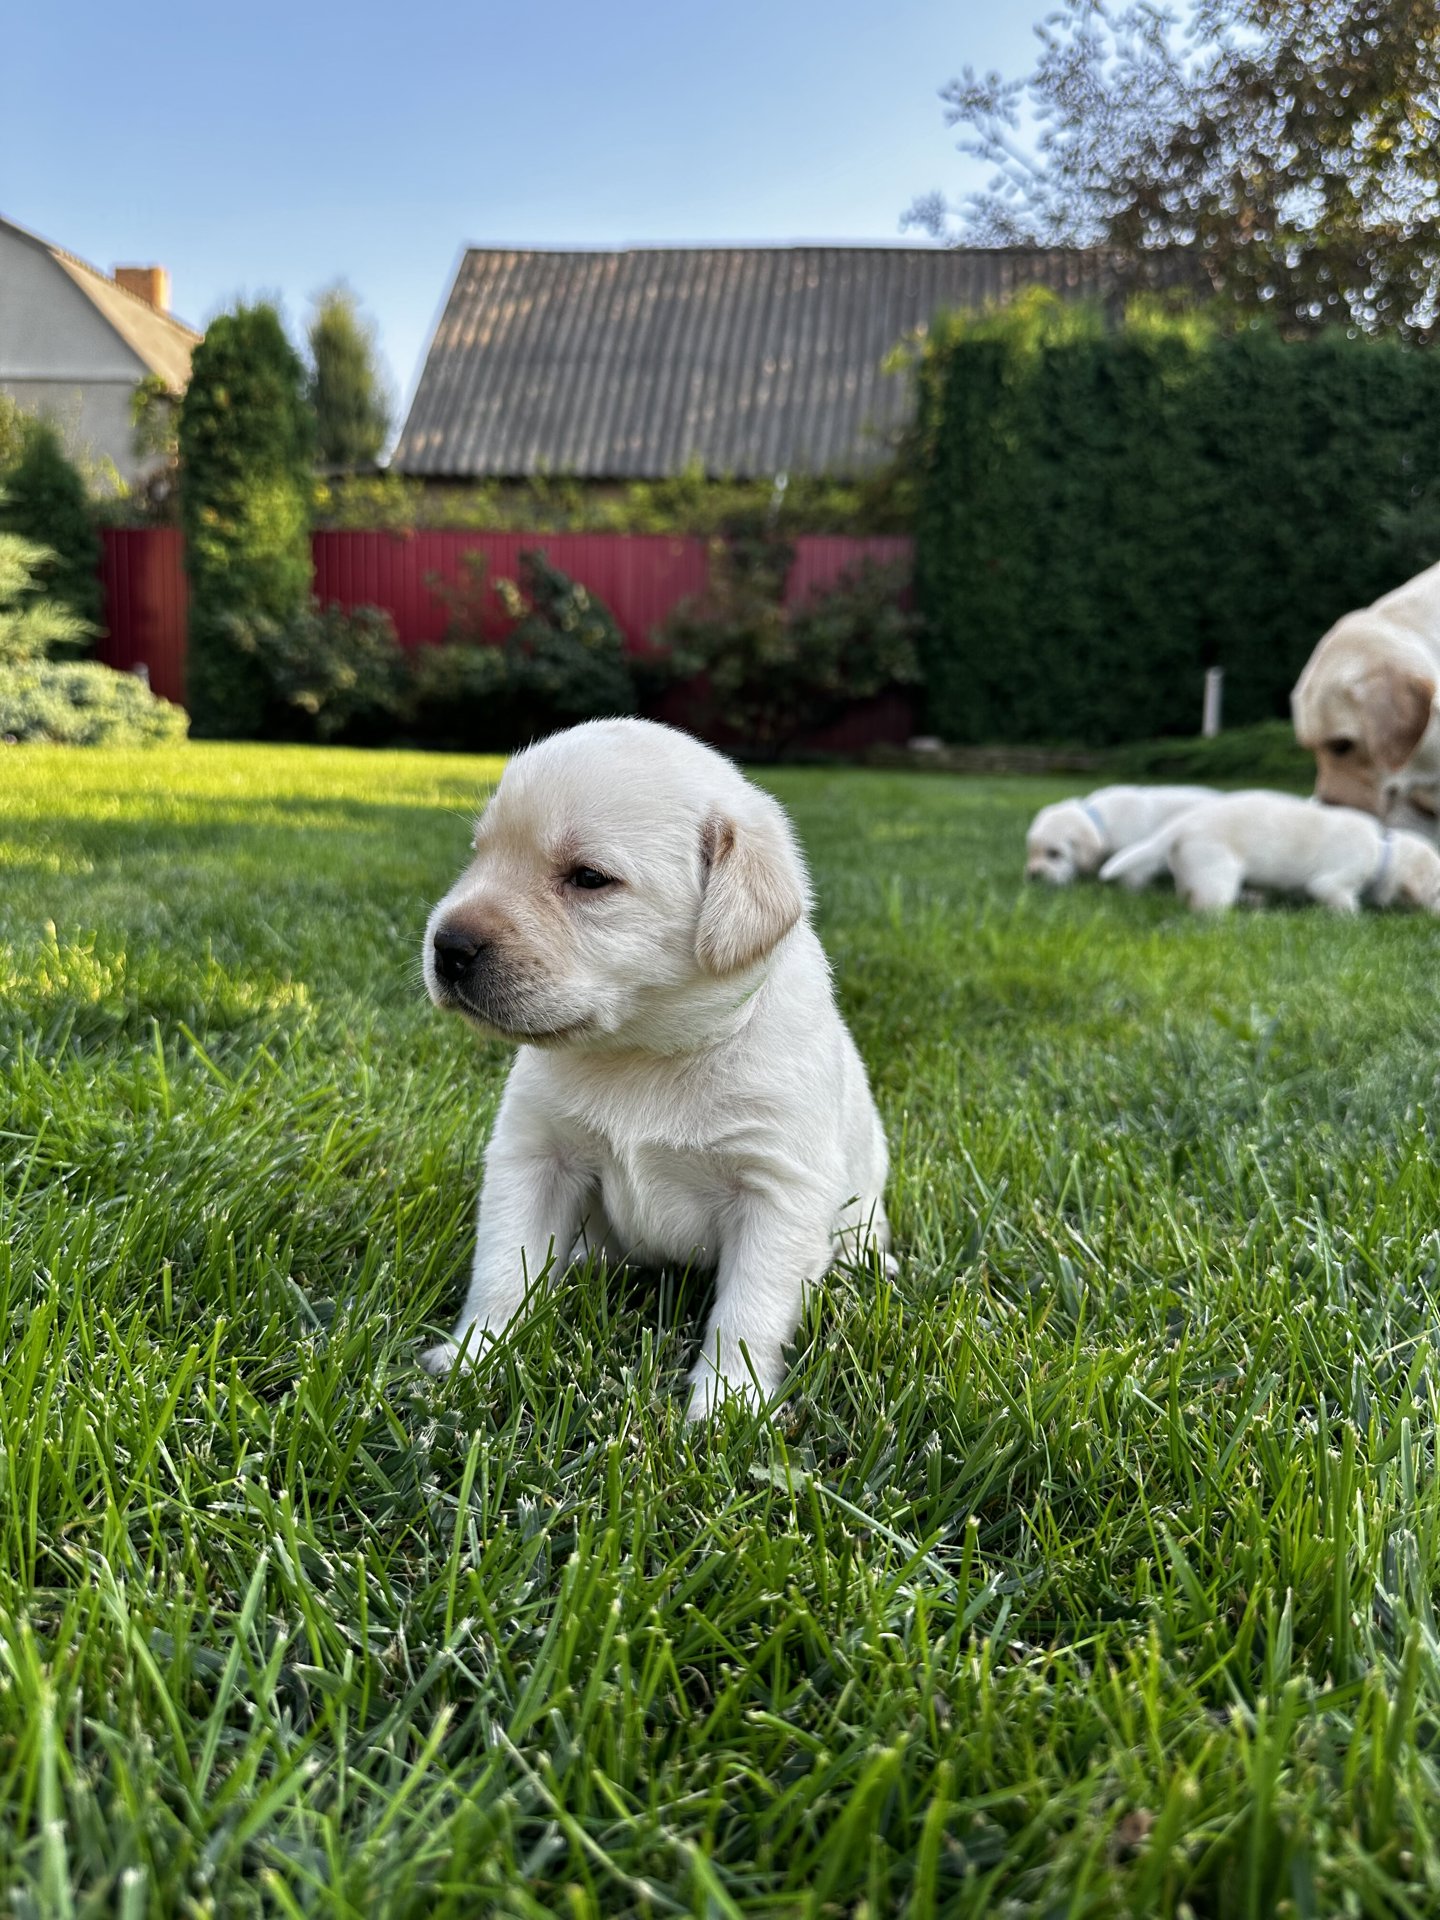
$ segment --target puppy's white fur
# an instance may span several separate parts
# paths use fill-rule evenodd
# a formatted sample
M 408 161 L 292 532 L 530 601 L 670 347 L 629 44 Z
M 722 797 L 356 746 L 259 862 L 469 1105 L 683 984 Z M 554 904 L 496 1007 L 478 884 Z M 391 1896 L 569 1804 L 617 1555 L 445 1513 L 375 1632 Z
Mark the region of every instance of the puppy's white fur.
M 784 1377 L 783 1349 L 799 1319 L 803 1295 L 841 1253 L 887 1248 L 885 1139 L 859 1055 L 834 1003 L 827 961 L 807 918 L 810 896 L 805 868 L 784 810 L 721 756 L 681 733 L 646 721 L 594 721 L 544 740 L 512 759 L 476 830 L 474 861 L 432 913 L 424 944 L 424 979 L 435 1003 L 461 1012 L 483 1031 L 520 1042 L 485 1160 L 472 1282 L 454 1337 L 423 1356 L 433 1372 L 471 1358 L 522 1311 L 528 1286 L 590 1250 L 647 1263 L 694 1263 L 716 1269 L 716 1300 L 692 1379 L 690 1417 L 702 1416 L 722 1393 L 773 1395 Z M 463 977 L 445 976 L 435 937 L 478 947 Z M 613 883 L 586 889 L 586 870 Z
M 1355 913 L 1363 900 L 1379 908 L 1400 902 L 1432 912 L 1440 911 L 1440 859 L 1433 847 L 1412 832 L 1385 829 L 1374 816 L 1354 809 L 1326 806 L 1285 794 L 1255 791 L 1227 794 L 1187 812 L 1147 840 L 1109 859 L 1100 878 L 1142 887 L 1168 866 L 1180 894 L 1195 910 L 1231 908 L 1244 888 L 1304 895 L 1338 912 Z
M 1214 788 L 1185 786 L 1165 787 L 1113 786 L 1042 808 L 1027 831 L 1025 877 L 1064 887 L 1080 876 L 1094 875 L 1109 856 L 1153 834 L 1174 817 L 1201 802 L 1216 797 Z

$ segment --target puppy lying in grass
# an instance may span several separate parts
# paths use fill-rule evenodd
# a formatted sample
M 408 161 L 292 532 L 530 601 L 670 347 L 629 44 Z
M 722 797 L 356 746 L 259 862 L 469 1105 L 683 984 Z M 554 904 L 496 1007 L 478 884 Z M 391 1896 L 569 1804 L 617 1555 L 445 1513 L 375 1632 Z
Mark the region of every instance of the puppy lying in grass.
M 692 1381 L 689 1417 L 702 1417 L 722 1394 L 770 1397 L 784 1378 L 783 1349 L 799 1321 L 803 1295 L 840 1255 L 887 1249 L 886 1144 L 860 1057 L 835 1005 L 827 959 L 809 923 L 810 883 L 785 811 L 726 759 L 681 732 L 628 718 L 587 723 L 544 740 L 512 759 L 475 832 L 473 862 L 430 916 L 422 955 L 425 981 L 434 1003 L 519 1046 L 485 1159 L 472 1283 L 454 1336 L 423 1356 L 432 1372 L 470 1361 L 523 1310 L 528 1286 L 597 1250 L 613 1262 L 698 1264 L 716 1269 L 716 1299 Z
M 1401 903 L 1432 912 L 1440 911 L 1440 853 L 1414 833 L 1386 828 L 1370 814 L 1265 790 L 1226 794 L 1195 807 L 1142 842 L 1110 858 L 1102 869 L 1101 879 L 1141 888 L 1168 866 L 1179 894 L 1197 911 L 1234 907 L 1242 888 L 1304 895 L 1337 912 L 1355 913 L 1362 903 L 1378 907 Z
M 1151 835 L 1177 815 L 1216 795 L 1213 789 L 1202 787 L 1148 787 L 1123 785 L 1102 788 L 1083 798 L 1078 797 L 1041 808 L 1027 832 L 1025 877 L 1060 887 L 1098 872 L 1107 857 Z

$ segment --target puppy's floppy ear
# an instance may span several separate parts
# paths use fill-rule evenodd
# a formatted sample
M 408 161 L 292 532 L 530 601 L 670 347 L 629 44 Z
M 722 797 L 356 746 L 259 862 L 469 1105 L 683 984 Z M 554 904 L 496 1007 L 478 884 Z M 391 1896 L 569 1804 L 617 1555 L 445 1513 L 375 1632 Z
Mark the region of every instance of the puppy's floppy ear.
M 722 976 L 748 967 L 767 955 L 801 918 L 810 902 L 804 865 L 781 809 L 770 801 L 745 810 L 744 817 L 716 810 L 702 824 L 701 844 L 704 890 L 695 946 L 701 967 Z
M 1430 723 L 1437 687 L 1434 679 L 1392 665 L 1368 676 L 1362 698 L 1368 749 L 1374 763 L 1380 768 L 1393 769 L 1404 765 L 1416 748 Z

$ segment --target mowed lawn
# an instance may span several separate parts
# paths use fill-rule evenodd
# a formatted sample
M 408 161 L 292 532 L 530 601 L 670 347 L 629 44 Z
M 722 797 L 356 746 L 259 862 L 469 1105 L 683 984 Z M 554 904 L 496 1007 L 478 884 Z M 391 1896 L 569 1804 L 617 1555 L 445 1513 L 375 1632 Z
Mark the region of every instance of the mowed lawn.
M 1342 923 L 1307 908 L 1197 922 L 1168 897 L 1022 888 L 1023 825 L 1062 785 L 805 769 L 773 775 L 812 856 L 824 937 L 889 1129 L 900 1281 L 842 1274 L 808 1312 L 782 1417 L 686 1428 L 677 1392 L 706 1301 L 703 1279 L 567 1277 L 480 1380 L 428 1381 L 413 1364 L 418 1341 L 451 1319 L 468 1270 L 476 1180 L 507 1057 L 429 1009 L 416 965 L 425 912 L 464 858 L 469 815 L 498 764 L 477 759 L 197 745 L 153 754 L 0 752 L 0 1908 L 24 1915 L 1098 1915 L 1433 1915 L 1440 1900 L 1440 1497 L 1435 1468 L 1440 1238 L 1440 928 L 1405 916 Z

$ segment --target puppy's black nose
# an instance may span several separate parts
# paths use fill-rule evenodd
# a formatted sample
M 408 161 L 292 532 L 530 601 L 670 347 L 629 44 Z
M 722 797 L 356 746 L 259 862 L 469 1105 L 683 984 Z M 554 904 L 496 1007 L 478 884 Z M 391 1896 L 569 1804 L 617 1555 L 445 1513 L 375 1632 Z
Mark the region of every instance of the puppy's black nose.
M 447 983 L 455 983 L 469 970 L 481 952 L 483 944 L 467 932 L 441 927 L 433 936 L 434 965 L 438 976 Z

